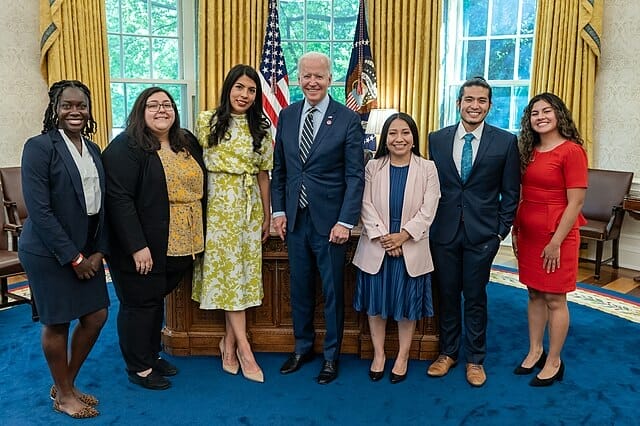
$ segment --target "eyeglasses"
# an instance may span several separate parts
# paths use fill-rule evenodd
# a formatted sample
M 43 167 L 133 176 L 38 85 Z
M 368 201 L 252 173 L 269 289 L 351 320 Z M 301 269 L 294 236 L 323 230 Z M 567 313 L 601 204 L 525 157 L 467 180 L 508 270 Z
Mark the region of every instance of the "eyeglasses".
M 147 110 L 151 112 L 159 112 L 161 107 L 166 111 L 172 111 L 173 109 L 173 104 L 170 102 L 159 103 L 155 102 L 150 102 L 152 103 L 147 103 L 146 106 Z

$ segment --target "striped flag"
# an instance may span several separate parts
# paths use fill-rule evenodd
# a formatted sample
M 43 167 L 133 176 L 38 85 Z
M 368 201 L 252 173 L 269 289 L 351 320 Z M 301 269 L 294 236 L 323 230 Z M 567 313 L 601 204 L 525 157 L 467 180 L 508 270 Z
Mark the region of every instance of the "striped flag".
M 289 98 L 288 75 L 286 67 L 284 55 L 282 50 L 279 26 L 278 7 L 277 0 L 269 0 L 269 14 L 265 34 L 260 67 L 259 72 L 263 93 L 263 110 L 265 114 L 270 120 L 272 124 L 271 129 L 272 137 L 275 137 L 279 112 L 289 104 Z
M 358 17 L 345 87 L 346 97 L 346 106 L 360 114 L 362 121 L 367 121 L 370 110 L 377 107 L 377 79 L 371 51 L 369 38 L 366 21 L 364 0 L 360 0 Z

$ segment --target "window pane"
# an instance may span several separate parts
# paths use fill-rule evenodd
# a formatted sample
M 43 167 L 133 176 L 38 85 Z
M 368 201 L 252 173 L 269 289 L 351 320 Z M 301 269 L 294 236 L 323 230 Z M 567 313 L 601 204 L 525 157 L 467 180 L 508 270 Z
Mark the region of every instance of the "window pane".
M 331 86 L 329 90 L 329 94 L 333 97 L 334 100 L 343 104 L 345 103 L 345 92 L 344 87 L 338 86 Z
M 515 43 L 515 39 L 501 39 L 499 40 L 492 40 L 491 42 L 488 77 L 491 80 L 512 80 L 514 76 Z
M 486 42 L 483 40 L 470 40 L 465 43 L 463 47 L 463 64 L 462 69 L 463 73 L 462 80 L 477 76 L 484 76 Z
M 150 59 L 151 55 L 150 48 L 149 39 L 145 37 L 123 36 L 124 62 L 124 78 L 150 78 Z
M 352 48 L 352 42 L 342 42 L 340 43 L 333 43 L 333 50 L 332 54 L 333 60 L 333 82 L 345 82 L 350 59 L 351 52 Z
M 308 42 L 306 45 L 306 51 L 311 51 L 320 52 L 330 56 L 330 43 L 326 42 L 314 41 L 316 42 Z
M 536 17 L 536 0 L 523 0 L 522 17 L 520 34 L 534 34 L 534 29 Z
M 515 100 L 515 120 L 513 124 L 511 128 L 520 129 L 520 121 L 522 117 L 524 110 L 528 103 L 529 99 L 529 86 L 525 86 L 521 87 L 514 87 L 514 91 L 513 89 Z
M 328 1 L 306 1 L 307 8 L 306 15 L 307 32 L 306 37 L 309 40 L 325 40 L 329 39 L 330 35 L 329 31 L 331 18 L 328 14 L 331 9 L 331 3 Z
M 119 0 L 105 0 L 106 10 L 106 14 L 107 32 L 120 32 Z
M 520 41 L 520 52 L 519 59 L 518 74 L 517 79 L 522 80 L 530 80 L 531 70 L 532 50 L 533 38 L 521 38 Z
M 179 79 L 180 77 L 179 62 L 175 59 L 179 57 L 178 40 L 174 39 L 159 38 L 155 38 L 152 40 L 153 46 L 153 73 L 152 78 L 157 79 Z
M 492 87 L 492 106 L 487 117 L 487 122 L 491 123 L 492 125 L 506 129 L 509 129 L 510 106 L 511 98 L 511 87 Z
M 488 7 L 488 1 L 464 0 L 463 5 L 464 16 L 463 20 L 464 36 L 482 36 L 486 35 L 487 29 Z
M 358 2 L 356 1 L 347 0 L 337 1 L 334 1 L 334 9 L 333 13 L 334 21 L 334 31 L 333 38 L 339 40 L 353 40 L 358 14 Z
M 285 56 L 285 61 L 287 65 L 287 69 L 289 76 L 289 83 L 297 83 L 298 79 L 298 75 L 297 62 L 298 58 L 303 55 L 304 51 L 304 43 L 300 42 L 288 42 L 283 44 L 283 52 Z
M 124 128 L 126 124 L 126 120 L 128 112 L 126 108 L 125 101 L 125 88 L 123 83 L 111 83 L 112 121 L 113 127 L 118 128 Z
M 279 11 L 281 38 L 283 39 L 293 39 L 302 40 L 304 37 L 304 4 L 301 2 L 294 2 L 280 1 L 281 6 Z
M 112 35 L 108 35 L 108 40 L 109 61 L 110 67 L 110 76 L 113 78 L 118 78 L 122 77 L 122 60 L 120 43 L 121 37 Z
M 297 86 L 292 86 L 289 88 L 290 96 L 290 102 L 293 103 L 299 101 L 303 99 L 303 94 L 302 90 L 299 86 L 295 85 Z
M 178 23 L 177 19 L 178 15 L 174 4 L 173 8 L 169 7 L 154 6 L 151 10 L 152 26 L 152 32 L 154 35 L 177 36 L 178 32 Z
M 148 5 L 147 1 L 131 0 L 121 0 L 122 8 L 122 20 L 123 18 L 122 27 L 124 33 L 133 34 L 145 35 L 149 34 L 149 26 Z
M 518 15 L 518 0 L 493 0 L 491 35 L 504 35 L 515 34 L 517 33 Z

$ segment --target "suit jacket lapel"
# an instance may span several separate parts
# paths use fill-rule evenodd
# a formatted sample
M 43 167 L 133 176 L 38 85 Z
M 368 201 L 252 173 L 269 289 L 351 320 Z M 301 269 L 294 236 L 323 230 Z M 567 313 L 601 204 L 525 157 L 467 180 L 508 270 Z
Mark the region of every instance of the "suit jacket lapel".
M 460 180 L 460 175 L 456 166 L 453 156 L 453 149 L 454 145 L 456 132 L 458 125 L 449 127 L 448 132 L 444 137 L 447 142 L 446 149 L 446 156 L 448 159 L 448 166 L 450 171 L 453 175 L 457 175 Z
M 309 159 L 318 148 L 318 147 L 322 142 L 325 136 L 330 129 L 330 126 L 333 125 L 336 115 L 336 103 L 330 98 L 329 104 L 326 111 L 324 116 L 322 117 L 319 129 L 315 137 L 308 156 L 307 161 L 309 161 Z
M 490 145 L 490 141 L 492 137 L 493 129 L 491 126 L 485 123 L 482 136 L 481 137 L 478 149 L 475 160 L 474 160 L 470 175 L 471 176 L 476 166 L 486 153 Z
M 405 185 L 402 210 L 401 225 L 408 223 L 409 217 L 408 217 L 411 213 L 409 206 L 413 205 L 413 200 L 414 196 L 424 196 L 424 193 L 416 193 L 418 167 L 416 160 L 412 154 L 410 161 L 406 182 Z
M 81 177 L 77 166 L 70 152 L 69 151 L 65 142 L 58 130 L 55 130 L 51 136 L 54 147 L 59 154 L 70 176 L 74 190 L 80 204 L 83 208 L 84 212 L 86 213 L 86 208 Z

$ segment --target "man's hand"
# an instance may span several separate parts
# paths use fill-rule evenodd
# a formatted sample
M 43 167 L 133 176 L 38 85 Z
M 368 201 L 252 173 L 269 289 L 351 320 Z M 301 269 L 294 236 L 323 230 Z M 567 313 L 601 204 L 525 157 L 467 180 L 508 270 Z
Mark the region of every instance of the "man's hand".
M 283 216 L 274 217 L 272 220 L 274 229 L 280 238 L 284 241 L 286 236 L 287 219 L 285 215 L 281 215 Z
M 329 237 L 329 241 L 336 244 L 343 244 L 349 240 L 350 234 L 350 229 L 340 224 L 335 224 L 331 230 Z

